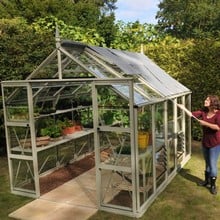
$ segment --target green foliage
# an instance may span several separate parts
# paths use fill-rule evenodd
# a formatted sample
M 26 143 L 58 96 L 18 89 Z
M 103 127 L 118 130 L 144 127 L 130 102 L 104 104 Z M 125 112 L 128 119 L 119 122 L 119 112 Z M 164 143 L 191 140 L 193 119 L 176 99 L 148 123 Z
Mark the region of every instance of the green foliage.
M 83 42 L 92 45 L 104 45 L 104 38 L 103 38 L 97 33 L 96 29 L 77 27 L 65 24 L 64 21 L 60 20 L 53 16 L 48 16 L 44 18 L 41 18 L 32 24 L 37 33 L 44 33 L 44 32 L 52 34 L 55 33 L 56 27 L 58 27 L 61 38 L 66 39 Z
M 157 13 L 158 25 L 159 30 L 170 34 L 173 36 L 180 38 L 206 38 L 211 36 L 215 37 L 217 35 L 219 36 L 220 29 L 220 25 L 219 21 L 220 17 L 220 0 L 214 0 L 213 1 L 207 0 L 203 0 L 199 1 L 195 0 L 190 1 L 182 0 L 174 1 L 176 0 L 163 0 L 158 4 L 159 10 Z
M 149 131 L 151 127 L 151 112 L 145 111 L 138 114 L 138 130 L 141 131 Z
M 49 137 L 54 138 L 62 136 L 62 132 L 64 124 L 65 123 L 59 120 L 54 121 L 54 119 L 49 117 L 47 118 L 45 118 L 44 121 L 37 122 L 40 124 L 41 128 L 39 129 L 40 131 L 40 136 L 51 136 Z
M 54 46 L 53 36 L 48 34 L 42 33 L 37 33 L 32 27 L 28 25 L 24 19 L 20 18 L 14 19 L 0 19 L 0 58 L 1 56 L 0 63 L 1 67 L 0 72 L 0 76 L 1 80 L 14 80 L 23 79 L 27 77 L 33 70 L 33 69 L 43 61 Z
M 111 15 L 107 16 L 102 15 L 102 17 L 99 22 L 97 27 L 97 31 L 99 34 L 104 40 L 107 47 L 110 47 L 111 43 L 114 41 L 116 32 L 116 26 L 114 24 L 115 17 L 113 13 Z
M 115 18 L 114 13 L 116 0 L 97 0 L 93 1 L 83 0 L 73 0 L 75 1 L 67 0 L 41 0 L 43 1 L 35 0 L 30 1 L 28 0 L 19 1 L 15 0 L 5 0 L 0 2 L 0 18 L 14 19 L 18 17 L 22 17 L 30 25 L 40 19 L 49 20 L 46 18 L 55 17 L 59 20 L 63 22 L 69 29 L 65 31 L 65 35 L 64 37 L 78 41 L 83 41 L 81 40 L 85 35 L 87 40 L 85 40 L 82 42 L 90 43 L 94 45 L 99 45 L 95 40 L 96 38 L 100 38 L 100 36 L 105 39 L 106 43 L 109 45 L 113 38 L 114 34 L 114 24 Z M 71 32 L 67 34 L 69 30 Z M 78 37 L 75 35 L 81 35 Z M 89 41 L 89 37 L 91 40 Z
M 220 74 L 219 70 L 220 58 L 220 37 L 218 40 L 214 39 L 198 40 L 194 42 L 191 48 L 187 52 L 185 61 L 182 65 L 182 70 L 179 76 L 179 78 L 183 84 L 187 85 L 193 92 L 192 101 L 193 105 L 193 109 L 200 108 L 203 104 L 204 100 L 208 94 L 213 94 L 220 95 L 220 90 L 218 89 L 220 85 Z
M 198 123 L 194 122 L 193 121 L 192 128 L 192 135 L 193 139 L 197 141 L 201 141 L 202 137 L 202 129 L 200 125 Z
M 159 36 L 159 34 L 155 29 L 154 25 L 146 23 L 142 24 L 137 21 L 133 23 L 131 22 L 126 23 L 122 21 L 118 21 L 116 25 L 117 31 L 114 40 L 111 45 L 112 48 L 115 48 L 125 50 L 140 51 L 141 47 L 141 44 L 147 44 L 150 42 L 156 42 Z
M 192 47 L 193 42 L 192 40 L 184 41 L 170 36 L 166 36 L 166 37 L 160 40 L 156 43 L 152 43 L 148 44 L 145 50 L 145 54 L 155 61 L 157 64 L 169 74 L 176 79 L 179 80 L 179 73 L 186 61 L 187 62 L 188 62 L 186 54 L 188 50 Z
M 95 16 L 91 14 L 95 12 L 94 11 L 95 6 L 98 9 L 96 5 L 92 1 L 92 3 L 86 5 L 86 1 L 79 1 L 75 4 L 74 1 L 66 0 L 49 0 L 51 1 L 45 0 L 40 1 L 38 0 L 24 0 L 20 1 L 14 0 L 4 0 L 3 5 L 5 6 L 1 9 L 2 15 L 1 13 L 1 18 L 8 18 L 23 17 L 30 24 L 37 19 L 47 16 L 53 15 L 67 23 L 75 25 L 80 23 L 87 19 L 87 23 L 89 20 L 87 16 L 92 16 L 91 19 Z M 88 10 L 88 15 L 85 15 L 86 10 Z

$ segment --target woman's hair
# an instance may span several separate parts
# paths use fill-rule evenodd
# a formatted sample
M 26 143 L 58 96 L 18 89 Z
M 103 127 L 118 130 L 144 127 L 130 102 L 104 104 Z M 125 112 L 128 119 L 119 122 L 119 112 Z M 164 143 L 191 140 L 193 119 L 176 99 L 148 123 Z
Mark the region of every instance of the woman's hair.
M 210 100 L 210 106 L 212 109 L 216 109 L 220 110 L 220 101 L 218 96 L 216 95 L 209 95 L 207 96 Z

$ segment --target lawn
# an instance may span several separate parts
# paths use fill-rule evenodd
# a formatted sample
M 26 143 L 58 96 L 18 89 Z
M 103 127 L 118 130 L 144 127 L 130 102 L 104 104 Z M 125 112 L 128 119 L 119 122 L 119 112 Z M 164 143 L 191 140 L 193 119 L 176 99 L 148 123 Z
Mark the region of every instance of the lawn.
M 10 192 L 9 177 L 8 171 L 8 167 L 7 158 L 5 157 L 0 157 L 0 218 L 1 220 L 5 220 L 12 219 L 8 217 L 8 214 L 19 208 L 25 204 L 31 201 L 32 199 L 25 197 L 15 195 Z
M 162 220 L 215 220 L 220 218 L 220 193 L 216 196 L 210 194 L 207 188 L 197 186 L 196 182 L 198 182 L 203 176 L 204 165 L 200 149 L 198 143 L 193 143 L 192 154 L 192 158 L 178 174 L 168 186 L 160 195 L 149 208 L 143 216 L 138 219 L 143 220 L 155 219 Z M 0 172 L 0 220 L 8 220 L 8 214 L 32 200 L 29 198 L 14 195 L 10 193 L 7 162 L 7 158 L 0 157 L 0 165 L 1 163 Z M 126 216 L 122 216 L 100 211 L 99 211 L 88 220 L 125 220 L 134 219 Z M 217 183 L 220 187 L 220 181 L 218 178 Z

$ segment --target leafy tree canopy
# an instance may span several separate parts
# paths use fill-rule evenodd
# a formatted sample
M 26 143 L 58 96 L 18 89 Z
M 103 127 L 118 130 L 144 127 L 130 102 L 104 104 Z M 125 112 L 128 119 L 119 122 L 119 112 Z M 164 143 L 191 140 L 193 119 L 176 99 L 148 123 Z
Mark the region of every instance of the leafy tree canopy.
M 55 16 L 58 20 L 62 20 L 66 25 L 70 25 L 77 28 L 78 27 L 89 29 L 96 29 L 96 32 L 106 39 L 106 45 L 109 45 L 111 40 L 112 40 L 115 32 L 114 23 L 115 20 L 114 11 L 116 8 L 115 4 L 117 0 L 78 0 L 41 0 L 43 1 L 35 0 L 0 0 L 0 18 L 5 18 L 12 19 L 18 17 L 23 17 L 29 25 L 40 19 L 50 16 Z
M 23 18 L 18 18 L 14 19 L 0 19 L 0 63 L 1 67 L 0 72 L 0 80 L 14 80 L 23 79 L 27 77 L 33 70 L 36 66 L 40 64 L 54 48 L 55 42 L 53 34 L 43 33 L 37 33 L 32 26 L 28 25 Z
M 34 22 L 36 19 L 52 15 L 57 17 L 58 19 L 62 19 L 65 23 L 73 25 L 81 26 L 88 25 L 94 25 L 100 18 L 101 13 L 106 14 L 109 12 L 113 12 L 116 8 L 115 4 L 118 0 L 93 0 L 95 1 L 87 0 L 40 0 L 42 1 L 36 0 L 0 0 L 0 18 L 9 18 L 7 19 L 18 17 L 23 17 L 30 23 Z
M 87 28 L 77 27 L 70 25 L 65 24 L 64 21 L 60 20 L 53 16 L 48 16 L 44 18 L 41 18 L 32 24 L 33 28 L 35 29 L 37 33 L 49 33 L 53 36 L 55 32 L 57 27 L 58 27 L 60 35 L 61 38 L 66 39 L 83 42 L 88 44 L 101 46 L 105 46 L 105 42 L 103 37 L 100 36 L 94 28 Z
M 202 38 L 219 35 L 220 31 L 220 0 L 199 0 L 201 1 L 195 0 L 164 0 L 159 3 L 159 10 L 156 17 L 158 20 L 158 26 L 159 30 L 164 32 L 169 33 L 176 37 L 181 38 Z
M 161 37 L 155 28 L 155 26 L 151 24 L 144 23 L 144 24 L 139 23 L 139 21 L 126 23 L 122 21 L 118 21 L 116 24 L 117 31 L 115 37 L 114 41 L 112 42 L 111 47 L 120 49 L 125 50 L 127 50 L 140 51 L 142 43 L 142 45 L 147 44 L 150 42 L 156 42 L 159 37 Z

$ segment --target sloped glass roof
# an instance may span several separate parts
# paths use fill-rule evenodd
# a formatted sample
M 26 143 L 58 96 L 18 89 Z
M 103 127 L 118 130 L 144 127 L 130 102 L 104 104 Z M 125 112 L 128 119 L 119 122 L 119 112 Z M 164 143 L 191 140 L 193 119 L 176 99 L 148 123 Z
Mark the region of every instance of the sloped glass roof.
M 57 48 L 48 56 L 36 70 L 31 73 L 28 79 L 56 79 L 89 78 L 100 78 L 104 79 L 109 78 L 124 78 L 128 77 L 134 79 L 134 100 L 136 105 L 140 105 L 148 103 L 156 102 L 163 99 L 178 96 L 184 93 L 189 93 L 190 90 L 171 77 L 151 60 L 143 54 L 94 46 L 89 46 L 81 43 L 65 40 L 60 42 L 62 44 L 57 44 Z M 128 97 L 128 91 L 122 86 L 116 85 L 112 85 L 113 89 L 125 97 Z
M 106 60 L 108 62 L 115 64 L 122 70 L 124 74 L 130 75 L 134 75 L 145 80 L 149 86 L 153 88 L 163 96 L 169 96 L 186 91 L 190 91 L 187 88 L 178 82 L 169 75 L 146 56 L 140 53 L 136 53 L 125 51 L 119 51 L 119 50 L 90 46 L 91 49 L 98 53 L 99 57 Z

